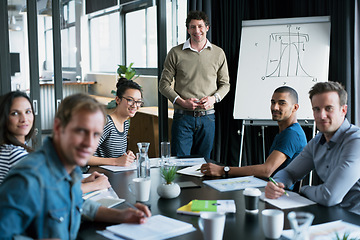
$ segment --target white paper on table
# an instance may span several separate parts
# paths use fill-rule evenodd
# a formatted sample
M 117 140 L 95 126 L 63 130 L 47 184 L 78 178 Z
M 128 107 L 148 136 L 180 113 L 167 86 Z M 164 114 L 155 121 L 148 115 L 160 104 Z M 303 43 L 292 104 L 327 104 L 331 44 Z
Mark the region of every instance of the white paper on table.
M 142 224 L 134 224 L 126 223 L 110 226 L 106 228 L 106 231 L 110 231 L 119 237 L 123 237 L 127 239 L 152 240 L 165 239 L 185 234 L 196 230 L 192 224 L 185 222 L 181 221 L 161 215 L 156 215 L 147 219 L 146 223 Z
M 177 158 L 173 160 L 171 158 L 172 163 L 173 163 L 177 166 L 188 166 L 201 165 L 207 163 L 205 159 L 201 157 L 202 158 Z
M 251 187 L 255 188 L 264 187 L 267 185 L 267 182 L 253 176 L 246 176 L 248 177 L 243 177 L 231 178 L 215 180 L 209 180 L 203 181 L 203 183 L 209 185 L 209 186 L 214 188 L 219 191 L 223 192 L 230 191 L 240 190 Z
M 82 178 L 86 178 L 90 176 L 92 174 L 90 173 L 83 173 L 82 176 Z
M 283 195 L 277 199 L 270 199 L 265 197 L 265 193 L 262 193 L 261 197 L 260 197 L 263 201 L 267 202 L 272 205 L 281 209 L 286 209 L 302 207 L 315 204 L 317 203 L 304 197 L 294 192 L 288 191 L 286 192 L 290 195 L 289 196 Z
M 137 168 L 135 162 L 134 164 L 130 164 L 132 165 L 126 167 L 120 166 L 105 165 L 101 165 L 100 167 L 113 172 L 117 172 L 128 171 L 136 170 Z
M 337 220 L 339 221 L 336 221 L 310 226 L 309 233 L 309 240 L 323 240 L 336 239 L 336 232 L 340 238 L 341 240 L 345 233 L 350 234 L 348 239 L 359 238 L 360 236 L 360 226 L 355 225 L 341 220 Z M 292 239 L 293 235 L 293 230 L 291 229 L 289 230 L 284 230 L 282 235 L 288 239 Z
M 199 177 L 203 177 L 205 175 L 199 170 L 202 164 L 198 164 L 200 165 L 197 165 L 189 167 L 184 168 L 177 171 L 177 173 L 187 175 Z
M 171 165 L 180 166 L 178 167 L 192 166 L 206 163 L 206 160 L 203 158 L 186 158 L 170 157 L 169 161 Z M 150 163 L 151 167 L 159 167 L 161 162 L 161 158 L 150 158 Z
M 110 208 L 119 204 L 125 201 L 125 199 L 120 199 L 111 186 L 110 188 L 106 189 L 98 190 L 83 194 L 83 199 L 85 200 L 89 199 L 93 201 L 99 202 L 102 206 L 109 208 Z

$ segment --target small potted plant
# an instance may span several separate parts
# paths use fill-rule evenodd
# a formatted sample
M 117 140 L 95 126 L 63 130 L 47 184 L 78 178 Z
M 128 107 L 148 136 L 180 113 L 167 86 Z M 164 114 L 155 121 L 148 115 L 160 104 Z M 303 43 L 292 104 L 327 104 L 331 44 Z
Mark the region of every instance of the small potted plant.
M 359 240 L 359 238 L 355 237 L 357 238 L 350 238 L 350 234 L 348 233 L 343 233 L 345 234 L 341 237 L 336 231 L 336 238 L 333 239 L 336 240 Z
M 178 184 L 173 182 L 174 181 L 176 177 L 177 167 L 175 166 L 171 166 L 165 165 L 167 166 L 161 166 L 160 169 L 160 173 L 165 182 L 162 184 L 158 186 L 157 191 L 160 197 L 170 199 L 178 197 L 180 193 L 181 192 L 180 187 Z

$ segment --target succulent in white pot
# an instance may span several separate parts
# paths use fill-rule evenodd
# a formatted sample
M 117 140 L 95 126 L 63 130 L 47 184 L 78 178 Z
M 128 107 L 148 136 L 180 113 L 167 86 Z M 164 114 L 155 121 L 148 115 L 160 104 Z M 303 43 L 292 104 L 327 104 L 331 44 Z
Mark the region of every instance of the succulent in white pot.
M 179 196 L 181 191 L 180 186 L 176 183 L 172 182 L 175 180 L 176 176 L 177 167 L 175 166 L 171 166 L 165 165 L 167 166 L 161 166 L 160 169 L 161 176 L 165 181 L 164 183 L 159 185 L 157 189 L 157 192 L 159 196 L 163 198 L 170 199 L 175 198 Z

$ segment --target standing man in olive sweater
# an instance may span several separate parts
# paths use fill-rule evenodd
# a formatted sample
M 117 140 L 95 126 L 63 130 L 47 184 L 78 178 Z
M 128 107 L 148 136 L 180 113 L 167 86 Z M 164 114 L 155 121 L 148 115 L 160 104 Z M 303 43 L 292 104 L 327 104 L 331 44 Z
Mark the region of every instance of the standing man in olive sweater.
M 207 15 L 203 12 L 195 11 L 189 13 L 186 20 L 186 25 L 190 38 L 184 43 L 174 47 L 170 50 L 165 60 L 162 75 L 159 84 L 159 91 L 174 104 L 174 118 L 173 116 L 171 147 L 172 155 L 178 156 L 193 155 L 199 155 L 209 159 L 213 147 L 215 128 L 215 115 L 214 104 L 221 101 L 228 92 L 230 87 L 227 63 L 225 54 L 222 49 L 210 43 L 206 36 L 209 26 L 209 21 Z M 173 81 L 175 81 L 174 88 L 170 87 Z

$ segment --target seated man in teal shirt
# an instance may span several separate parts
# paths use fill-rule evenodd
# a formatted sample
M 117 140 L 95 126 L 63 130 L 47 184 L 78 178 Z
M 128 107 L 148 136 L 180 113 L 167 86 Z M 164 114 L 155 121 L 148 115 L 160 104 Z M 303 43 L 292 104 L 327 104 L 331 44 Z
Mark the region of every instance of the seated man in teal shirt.
M 97 146 L 105 121 L 105 114 L 101 104 L 86 94 L 77 94 L 65 98 L 61 104 L 55 117 L 53 131 L 53 137 L 46 139 L 41 149 L 28 155 L 11 170 L 0 187 L 0 239 L 13 239 L 21 236 L 25 236 L 37 239 L 51 238 L 64 239 L 76 239 L 80 224 L 81 213 L 90 219 L 118 223 L 124 222 L 143 223 L 151 214 L 147 207 L 140 204 L 135 205 L 139 210 L 132 209 L 121 210 L 105 208 L 94 202 L 86 201 L 83 207 L 81 185 L 81 172 L 79 166 L 84 166 L 91 157 Z
M 272 199 L 277 198 L 284 194 L 284 188 L 290 186 L 301 179 L 314 169 L 323 183 L 315 186 L 303 186 L 300 191 L 304 195 L 310 199 L 320 204 L 327 206 L 333 206 L 338 204 L 342 207 L 350 211 L 360 215 L 360 143 L 360 128 L 351 124 L 345 117 L 347 112 L 347 94 L 344 88 L 338 82 L 322 82 L 314 85 L 309 93 L 315 121 L 317 127 L 320 132 L 309 142 L 303 150 L 287 167 L 275 174 L 274 178 L 278 183 L 279 187 L 269 181 L 265 189 L 265 196 Z
M 210 176 L 220 176 L 224 175 L 235 176 L 253 176 L 266 178 L 272 176 L 274 173 L 288 165 L 302 150 L 307 143 L 305 134 L 299 123 L 297 121 L 296 113 L 299 107 L 298 102 L 298 97 L 297 93 L 292 87 L 283 86 L 276 89 L 272 95 L 271 106 L 272 119 L 278 123 L 279 129 L 279 133 L 276 135 L 274 140 L 270 149 L 270 154 L 267 158 L 264 164 L 260 164 L 240 167 L 231 167 L 225 166 L 225 167 L 210 163 L 204 164 L 201 167 L 201 172 Z

